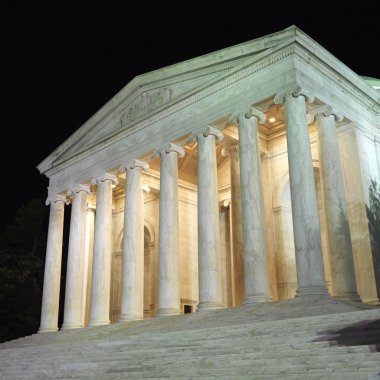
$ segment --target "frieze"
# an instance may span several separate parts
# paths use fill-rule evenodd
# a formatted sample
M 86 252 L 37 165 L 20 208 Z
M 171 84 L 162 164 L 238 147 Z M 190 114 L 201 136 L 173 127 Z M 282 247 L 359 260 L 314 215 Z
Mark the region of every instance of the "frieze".
M 163 88 L 157 92 L 151 93 L 146 92 L 146 91 L 141 94 L 137 102 L 128 108 L 128 110 L 122 115 L 121 120 L 121 126 L 125 126 L 129 124 L 143 115 L 148 113 L 170 102 L 172 97 L 172 93 L 171 89 Z

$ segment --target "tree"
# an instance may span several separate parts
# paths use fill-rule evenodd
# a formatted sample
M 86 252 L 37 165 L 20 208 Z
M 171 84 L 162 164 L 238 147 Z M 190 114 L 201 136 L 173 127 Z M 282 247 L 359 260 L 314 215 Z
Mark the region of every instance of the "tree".
M 370 232 L 371 244 L 373 258 L 374 268 L 378 294 L 380 294 L 380 187 L 375 180 L 371 180 L 371 183 L 369 189 L 369 203 L 366 207 L 369 231 Z
M 18 211 L 13 225 L 8 226 L 0 236 L 0 341 L 5 341 L 36 332 L 39 325 L 43 279 L 44 261 L 46 246 L 46 208 L 41 199 L 34 199 L 21 207 Z

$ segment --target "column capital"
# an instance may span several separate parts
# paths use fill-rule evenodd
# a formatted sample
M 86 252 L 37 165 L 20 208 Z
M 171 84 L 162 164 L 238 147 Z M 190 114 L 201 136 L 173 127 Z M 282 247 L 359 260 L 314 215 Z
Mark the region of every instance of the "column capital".
M 145 162 L 137 159 L 133 159 L 125 164 L 120 165 L 119 172 L 123 173 L 123 172 L 134 169 L 137 167 L 141 167 L 143 171 L 148 171 L 149 167 L 149 165 Z
M 231 202 L 231 199 L 226 199 L 219 201 L 219 208 L 222 209 L 226 209 L 230 206 Z
M 93 185 L 97 185 L 100 182 L 104 182 L 108 180 L 111 181 L 112 181 L 112 183 L 116 185 L 118 184 L 118 180 L 117 175 L 111 173 L 105 172 L 104 172 L 99 175 L 94 176 L 91 181 L 92 186 Z
M 87 203 L 87 211 L 95 211 L 96 209 L 96 205 L 94 203 L 88 202 Z
M 238 150 L 239 152 L 239 144 L 238 142 L 234 142 L 232 143 L 228 143 L 224 145 L 221 152 L 222 156 L 228 156 L 232 150 L 237 152 Z
M 55 194 L 49 194 L 45 202 L 46 207 L 47 206 L 51 204 L 56 203 L 60 201 L 64 202 L 65 204 L 69 204 L 68 200 L 66 195 L 54 193 Z
M 71 197 L 74 193 L 78 193 L 82 191 L 87 193 L 87 194 L 91 195 L 91 190 L 89 185 L 79 184 L 72 186 L 67 190 L 67 196 Z
M 239 123 L 239 119 L 243 117 L 247 118 L 245 119 L 250 119 L 250 118 L 255 116 L 261 123 L 265 123 L 266 119 L 267 119 L 264 113 L 262 112 L 257 108 L 251 106 L 247 108 L 247 112 L 240 112 L 232 113 L 230 116 L 230 124 L 234 124 Z
M 222 132 L 216 128 L 211 126 L 208 126 L 204 128 L 192 133 L 192 134 L 189 140 L 192 141 L 193 141 L 197 140 L 200 135 L 202 135 L 205 137 L 209 136 L 210 135 L 214 135 L 216 139 L 216 140 L 221 141 L 223 140 L 224 136 Z
M 258 109 L 251 106 L 248 111 L 245 115 L 246 118 L 249 119 L 252 117 L 256 117 L 258 120 L 259 121 L 263 123 L 266 121 L 266 115 Z
M 184 157 L 185 153 L 185 152 L 182 146 L 169 142 L 160 148 L 155 151 L 154 157 L 155 157 L 164 153 L 168 154 L 171 152 L 176 152 L 180 158 Z
M 274 98 L 274 103 L 276 104 L 280 104 L 285 102 L 287 97 L 291 96 L 295 97 L 304 96 L 305 98 L 306 103 L 313 103 L 315 99 L 316 98 L 312 95 L 310 93 L 307 89 L 300 87 L 302 86 L 295 85 L 297 86 L 288 87 L 280 89 L 277 93 Z
M 343 114 L 340 113 L 335 110 L 330 106 L 328 105 L 322 105 L 313 109 L 308 112 L 308 122 L 312 122 L 318 118 L 323 117 L 334 116 L 336 122 L 341 122 L 343 119 Z

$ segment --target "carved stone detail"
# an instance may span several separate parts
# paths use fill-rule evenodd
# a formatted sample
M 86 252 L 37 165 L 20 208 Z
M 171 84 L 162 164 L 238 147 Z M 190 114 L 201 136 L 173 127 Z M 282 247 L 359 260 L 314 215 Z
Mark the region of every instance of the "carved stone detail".
M 232 142 L 225 144 L 221 152 L 222 156 L 226 156 L 230 155 L 230 151 L 232 150 L 237 151 L 239 150 L 239 143 L 237 142 Z
M 336 122 L 341 122 L 343 119 L 343 114 L 339 113 L 332 109 L 332 107 L 328 105 L 323 105 L 321 106 L 313 109 L 308 112 L 308 121 L 311 120 L 310 122 L 314 121 L 317 117 L 320 117 L 333 115 L 335 119 Z
M 109 180 L 113 182 L 113 184 L 117 185 L 118 184 L 118 180 L 117 176 L 111 173 L 110 173 L 105 172 L 100 175 L 96 176 L 92 178 L 91 183 L 92 185 L 96 185 L 100 182 L 104 182 L 107 180 Z
M 249 106 L 247 111 L 246 112 L 234 113 L 230 114 L 229 124 L 236 124 L 238 123 L 238 119 L 242 117 L 250 118 L 254 116 L 263 124 L 266 120 L 266 116 L 263 112 L 256 108 L 251 106 Z
M 90 195 L 91 195 L 91 191 L 90 186 L 81 184 L 79 184 L 74 186 L 73 186 L 68 189 L 67 192 L 67 196 L 71 196 L 75 193 L 80 193 L 78 192 L 83 191 Z
M 147 113 L 154 110 L 171 101 L 172 95 L 171 89 L 164 88 L 154 93 L 143 92 L 139 98 L 137 102 L 130 106 L 127 110 L 122 116 L 120 120 L 122 126 L 128 125 L 135 120 Z
M 256 108 L 255 108 L 251 106 L 248 111 L 245 115 L 245 117 L 249 119 L 250 118 L 254 116 L 257 117 L 258 121 L 259 121 L 262 123 L 264 123 L 266 120 L 266 115 L 262 112 Z
M 66 203 L 66 204 L 70 204 L 69 203 L 67 200 L 67 196 L 62 194 L 49 194 L 45 202 L 46 206 L 51 205 L 49 204 L 55 203 L 59 201 L 62 201 Z
M 202 135 L 205 137 L 209 136 L 210 135 L 214 135 L 217 141 L 222 141 L 224 137 L 223 133 L 219 130 L 216 128 L 211 126 L 207 126 L 207 127 L 192 133 L 191 137 L 190 137 L 189 141 L 195 141 L 197 138 L 197 136 Z
M 143 171 L 147 171 L 149 170 L 149 166 L 146 162 L 136 159 L 134 159 L 128 163 L 120 165 L 119 172 L 123 173 L 124 172 L 130 169 L 134 169 L 136 167 L 141 167 Z
M 287 96 L 291 96 L 296 97 L 303 96 L 305 97 L 306 103 L 313 103 L 315 98 L 308 91 L 303 88 L 299 86 L 292 86 L 294 87 L 285 88 L 281 89 L 275 96 L 274 99 L 274 103 L 276 104 L 280 104 L 284 103 Z
M 157 149 L 154 156 L 156 156 L 160 155 L 164 153 L 177 152 L 179 157 L 184 157 L 185 153 L 185 152 L 182 146 L 169 142 L 169 143 L 165 145 L 159 149 Z

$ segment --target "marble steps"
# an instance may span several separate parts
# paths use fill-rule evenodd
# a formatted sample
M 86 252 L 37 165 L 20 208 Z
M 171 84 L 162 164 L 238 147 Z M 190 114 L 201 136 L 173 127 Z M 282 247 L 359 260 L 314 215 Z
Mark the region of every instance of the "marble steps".
M 126 372 L 143 371 L 154 368 L 158 370 L 172 366 L 174 368 L 179 366 L 183 369 L 196 365 L 196 368 L 228 368 L 232 367 L 237 368 L 248 364 L 254 367 L 289 367 L 306 366 L 309 370 L 316 369 L 340 368 L 343 363 L 345 369 L 350 366 L 354 370 L 364 368 L 379 369 L 380 357 L 379 353 L 370 354 L 366 352 L 348 353 L 343 351 L 324 353 L 315 348 L 308 350 L 307 354 L 298 352 L 283 351 L 281 355 L 273 355 L 259 356 L 254 353 L 248 353 L 241 349 L 233 351 L 226 348 L 221 352 L 204 352 L 200 351 L 193 353 L 189 350 L 187 355 L 175 355 L 171 353 L 166 357 L 143 356 L 139 358 L 135 357 L 128 357 L 128 355 L 106 358 L 102 357 L 93 362 L 94 357 L 81 358 L 77 357 L 76 361 L 68 357 L 55 357 L 54 361 L 49 361 L 45 356 L 43 362 L 38 361 L 36 357 L 32 357 L 33 361 L 30 365 L 20 365 L 16 363 L 9 365 L 1 372 L 5 375 L 17 372 L 26 374 L 34 369 L 40 372 L 82 370 L 93 370 L 109 372 Z
M 88 340 L 98 340 L 111 335 L 115 339 L 121 336 L 131 336 L 135 334 L 141 334 L 141 329 L 148 333 L 154 333 L 158 331 L 188 331 L 188 330 L 225 325 L 238 324 L 252 324 L 268 320 L 268 315 L 261 318 L 254 313 L 249 314 L 246 318 L 241 318 L 242 312 L 239 308 L 231 309 L 234 313 L 227 318 L 223 310 L 216 312 L 210 312 L 209 318 L 199 318 L 198 314 L 167 318 L 167 321 L 159 320 L 155 320 L 117 324 L 102 327 L 71 331 L 63 331 L 58 333 L 46 334 L 39 334 L 5 343 L 0 348 L 23 346 L 38 344 L 39 345 L 87 339 Z M 277 316 L 275 320 L 282 319 L 287 319 L 289 318 L 284 312 Z M 296 310 L 292 310 L 293 315 L 289 317 L 294 319 L 294 314 L 297 314 Z M 341 315 L 348 315 L 352 312 L 346 312 Z M 326 316 L 326 320 L 331 319 L 331 316 Z M 298 317 L 303 316 L 299 312 Z M 272 314 L 269 318 L 274 319 Z M 320 309 L 317 310 L 321 313 Z
M 45 364 L 33 361 L 40 355 L 36 354 L 31 358 L 34 364 L 25 367 L 25 371 L 20 371 L 19 365 L 8 366 L 8 370 L 3 373 L 5 377 L 13 375 L 26 376 L 32 371 L 37 371 L 43 377 L 42 373 L 52 376 L 58 372 L 65 372 L 67 378 L 83 378 L 81 371 L 94 371 L 94 377 L 96 372 L 107 373 L 106 378 L 118 378 L 119 373 L 128 373 L 128 378 L 137 373 L 136 377 L 152 375 L 152 368 L 157 376 L 172 368 L 175 374 L 179 367 L 187 374 L 192 371 L 194 366 L 199 369 L 204 365 L 210 376 L 216 376 L 214 368 L 208 368 L 217 366 L 218 370 L 226 366 L 224 373 L 228 373 L 231 366 L 240 374 L 246 370 L 249 362 L 250 374 L 260 374 L 265 366 L 265 373 L 291 373 L 295 371 L 318 370 L 325 372 L 327 367 L 329 371 L 340 369 L 342 363 L 347 370 L 348 362 L 353 361 L 357 363 L 349 368 L 354 371 L 376 371 L 379 366 L 380 360 L 379 355 L 371 356 L 372 360 L 370 364 L 365 365 L 365 360 L 368 355 L 368 347 L 345 347 L 332 347 L 333 351 L 340 351 L 320 355 L 319 348 L 326 348 L 325 342 L 319 342 L 317 348 L 314 343 L 301 344 L 296 354 L 302 357 L 294 357 L 294 353 L 288 349 L 295 347 L 290 344 L 287 350 L 277 346 L 280 360 L 278 360 L 278 355 L 274 355 L 273 349 L 266 353 L 269 358 L 257 358 L 257 352 L 253 352 L 252 356 L 241 348 L 233 350 L 226 347 L 220 352 L 201 351 L 198 346 L 196 354 L 190 349 L 185 350 L 190 355 L 179 355 L 180 359 L 174 356 L 175 351 L 171 350 L 167 353 L 171 356 L 163 360 L 161 356 L 155 360 L 149 360 L 152 350 L 141 357 L 140 363 L 134 355 L 133 351 L 125 352 L 126 356 L 109 357 L 109 365 L 101 366 L 105 360 L 103 351 L 101 358 L 92 363 L 92 351 L 86 351 L 87 359 L 81 358 L 72 350 L 73 357 L 77 357 L 78 362 L 73 361 L 73 358 L 66 356 L 57 359 L 58 353 L 52 356 L 53 362 L 49 362 L 48 357 L 43 357 Z M 306 345 L 313 346 L 309 351 L 305 361 Z M 124 361 L 128 358 L 129 353 L 131 361 L 130 365 Z M 256 348 L 248 345 L 247 350 Z M 232 347 L 236 342 L 231 342 Z M 353 351 L 358 352 L 354 356 Z M 265 343 L 263 349 L 265 352 Z M 330 362 L 334 364 L 329 366 Z
M 3 355 L 2 359 L 7 361 L 7 365 L 19 364 L 20 356 L 24 357 L 41 358 L 45 361 L 55 358 L 58 362 L 64 357 L 64 361 L 73 360 L 92 360 L 107 361 L 110 356 L 111 359 L 124 360 L 136 360 L 149 358 L 153 356 L 159 358 L 169 355 L 172 357 L 183 357 L 199 355 L 203 356 L 212 355 L 218 355 L 226 353 L 231 354 L 235 353 L 239 354 L 243 354 L 247 357 L 256 358 L 269 356 L 280 357 L 284 355 L 284 352 L 291 352 L 293 356 L 305 356 L 307 353 L 311 355 L 321 349 L 328 348 L 331 355 L 347 354 L 369 354 L 368 346 L 356 346 L 352 347 L 330 346 L 328 342 L 296 341 L 289 341 L 285 338 L 281 340 L 255 340 L 243 342 L 243 337 L 241 340 L 237 339 L 228 339 L 222 342 L 217 340 L 208 344 L 201 342 L 186 345 L 171 343 L 168 347 L 164 345 L 154 348 L 149 345 L 143 346 L 136 348 L 133 343 L 129 345 L 120 346 L 116 349 L 109 349 L 80 345 L 74 348 L 65 346 L 52 349 L 51 348 L 46 352 L 42 350 L 34 351 L 17 350 L 7 355 Z M 64 351 L 64 356 L 58 355 Z
M 31 373 L 35 372 L 35 378 L 74 378 L 81 379 L 85 378 L 100 379 L 139 378 L 163 378 L 196 377 L 205 376 L 222 378 L 226 376 L 237 378 L 246 375 L 256 379 L 258 375 L 276 375 L 283 379 L 288 379 L 288 376 L 303 374 L 305 378 L 309 379 L 309 374 L 318 374 L 323 378 L 331 378 L 331 374 L 341 375 L 340 379 L 346 379 L 345 374 L 350 373 L 355 374 L 354 379 L 358 379 L 361 374 L 366 380 L 369 375 L 378 373 L 378 362 L 370 361 L 363 361 L 359 364 L 321 362 L 317 363 L 309 362 L 298 363 L 288 362 L 283 363 L 271 361 L 254 362 L 247 360 L 238 360 L 233 358 L 227 361 L 222 358 L 215 359 L 211 361 L 206 359 L 199 362 L 193 360 L 180 362 L 174 361 L 157 364 L 146 363 L 142 366 L 136 365 L 132 366 L 120 365 L 112 367 L 104 371 L 101 367 L 88 365 L 56 365 L 49 368 L 31 367 L 24 371 L 11 371 L 9 377 L 5 372 L 3 379 L 27 378 Z
M 266 337 L 275 340 L 277 336 L 284 337 L 289 334 L 293 339 L 304 334 L 310 334 L 311 329 L 318 332 L 328 331 L 331 336 L 330 331 L 341 327 L 343 323 L 348 324 L 356 321 L 357 318 L 363 319 L 363 317 L 370 320 L 377 316 L 377 311 L 363 314 L 352 313 L 341 315 L 336 315 L 336 320 L 315 318 L 316 317 L 309 317 L 303 320 L 303 325 L 297 320 L 290 321 L 267 322 L 235 326 L 233 326 L 233 330 L 220 329 L 219 327 L 205 329 L 191 330 L 190 342 L 196 339 L 207 343 L 207 337 L 212 345 L 216 345 L 219 338 L 223 338 L 229 341 L 236 337 L 242 344 L 247 338 L 250 342 L 250 335 L 262 339 Z M 165 338 L 162 333 L 156 334 L 145 332 L 143 342 L 147 344 L 151 347 L 158 343 L 162 348 L 165 344 Z M 180 339 L 183 345 L 187 345 L 188 336 L 181 331 L 175 332 L 167 332 L 166 335 L 168 342 Z M 102 341 L 97 343 L 99 347 L 103 346 L 110 351 L 113 347 L 117 349 L 125 343 L 113 335 L 112 342 Z M 126 330 L 125 341 L 126 345 L 133 343 L 135 349 L 140 345 L 139 341 L 142 336 L 129 336 Z M 36 352 L 44 350 L 43 345 L 36 346 L 31 344 L 30 346 L 21 346 L 24 348 Z M 57 346 L 59 350 L 61 345 L 66 342 L 60 342 Z M 75 340 L 70 342 L 71 346 L 77 342 Z M 1 350 L 3 356 L 7 350 Z M 140 349 L 145 349 L 144 344 Z M 54 338 L 53 334 L 49 334 Z
M 336 330 L 363 320 L 375 320 L 380 318 L 380 310 L 372 308 L 356 308 L 349 305 L 338 305 L 334 313 L 315 317 L 316 309 L 303 305 L 305 317 L 297 318 L 297 312 L 303 306 L 290 302 L 283 305 L 282 313 L 270 314 L 278 310 L 275 302 L 260 308 L 246 307 L 138 322 L 126 323 L 94 328 L 35 335 L 5 344 L 0 346 L 0 378 L 5 379 L 89 378 L 95 379 L 156 378 L 251 378 L 312 379 L 368 379 L 380 371 L 380 352 L 370 352 L 369 346 L 331 346 L 329 342 L 317 340 L 324 336 L 337 337 Z M 330 303 L 323 305 L 319 312 L 329 311 Z M 278 315 L 291 315 L 290 319 L 280 320 Z
M 206 312 L 207 313 L 199 313 L 183 315 L 182 317 L 190 318 L 195 322 L 199 319 L 205 321 L 212 321 L 216 318 L 222 318 L 224 322 L 228 322 L 229 318 L 234 321 L 246 319 L 251 322 L 253 318 L 259 320 L 264 320 L 269 317 L 272 320 L 284 319 L 284 317 L 295 318 L 307 316 L 327 314 L 335 314 L 343 312 L 347 312 L 361 310 L 371 310 L 374 306 L 358 303 L 344 302 L 333 299 L 321 300 L 309 303 L 305 309 L 305 303 L 298 300 L 300 299 L 290 299 L 292 300 L 270 302 L 261 304 L 249 305 Z M 142 322 L 146 324 L 156 324 L 157 319 L 153 318 Z M 21 338 L 14 341 L 18 341 L 26 338 Z M 141 321 L 137 321 L 132 323 L 141 323 Z M 70 334 L 70 331 L 65 332 Z

